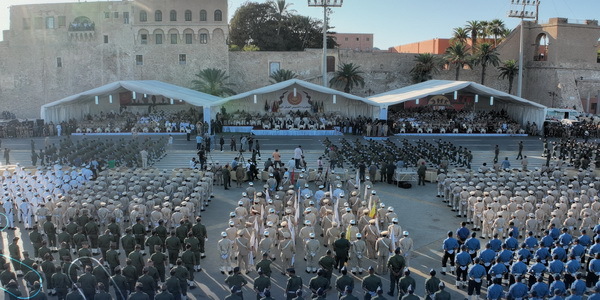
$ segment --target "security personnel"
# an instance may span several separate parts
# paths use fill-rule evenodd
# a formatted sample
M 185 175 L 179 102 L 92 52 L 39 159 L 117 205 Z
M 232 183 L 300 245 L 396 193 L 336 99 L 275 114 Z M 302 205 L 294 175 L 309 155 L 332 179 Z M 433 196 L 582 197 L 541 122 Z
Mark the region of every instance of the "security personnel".
M 326 294 L 329 290 L 330 289 L 330 285 L 329 281 L 325 276 L 325 274 L 324 270 L 320 269 L 317 272 L 317 276 L 313 277 L 309 282 L 309 287 L 311 290 L 313 294 L 313 298 L 316 298 L 316 296 L 323 296 L 323 300 L 324 299 Z M 318 291 L 321 291 L 321 294 L 319 295 Z
M 362 287 L 365 292 L 365 296 L 364 299 L 368 300 L 375 296 L 378 288 L 383 288 L 381 278 L 375 275 L 374 273 L 374 269 L 371 265 L 368 269 L 369 275 L 368 275 L 364 278 L 362 283 Z
M 254 289 L 257 294 L 257 300 L 259 300 L 263 298 L 261 297 L 265 297 L 265 292 L 266 290 L 270 290 L 271 286 L 271 281 L 270 277 L 266 276 L 261 268 L 258 268 L 257 271 L 259 276 L 258 277 L 254 279 L 254 284 L 253 282 Z
M 336 289 L 338 292 L 338 298 L 341 298 L 344 294 L 346 287 L 350 286 L 353 290 L 354 286 L 354 279 L 350 276 L 348 274 L 346 267 L 341 268 L 341 276 L 337 278 L 336 282 L 335 283 Z
M 440 283 L 441 283 L 440 279 L 436 277 L 436 271 L 432 268 L 429 273 L 430 274 L 430 278 L 428 278 L 425 282 L 425 293 L 426 295 L 425 300 L 429 300 L 436 299 L 435 295 L 440 289 Z
M 291 268 L 287 269 L 287 271 L 289 278 L 288 278 L 285 290 L 286 295 L 286 299 L 289 300 L 294 299 L 297 291 L 302 289 L 303 283 L 301 278 L 297 276 L 296 275 L 295 269 Z
M 115 249 L 117 248 L 117 244 L 115 243 L 111 243 L 111 249 L 106 252 L 106 258 L 105 260 L 108 264 L 112 275 L 115 271 L 115 270 L 120 263 L 119 256 L 119 252 Z
M 341 270 L 341 269 L 347 261 L 348 260 L 349 252 L 351 245 L 351 243 L 345 238 L 346 234 L 345 232 L 344 232 L 340 234 L 340 238 L 334 242 L 333 247 L 334 248 L 336 264 L 335 263 L 336 269 Z
M 333 257 L 332 251 L 329 248 L 326 252 L 326 255 L 325 255 L 320 258 L 318 263 L 321 269 L 325 270 L 325 276 L 330 282 L 331 280 L 333 271 L 335 267 L 335 260 Z
M 394 256 L 390 257 L 387 263 L 387 267 L 390 271 L 390 287 L 388 295 L 393 296 L 403 271 L 406 266 L 404 257 L 401 255 L 401 251 L 399 247 L 394 250 Z
M 474 263 L 468 270 L 468 276 L 469 280 L 468 283 L 468 294 L 470 299 L 474 292 L 479 299 L 483 277 L 484 279 L 486 275 L 486 270 L 481 264 L 480 258 L 475 258 Z
M 114 269 L 114 274 L 111 278 L 111 282 L 114 289 L 115 297 L 116 295 L 116 300 L 122 300 L 126 299 L 129 292 L 130 292 L 129 285 L 126 278 L 121 274 L 121 269 L 122 268 L 118 267 Z
M 194 269 L 197 263 L 196 261 L 196 257 L 193 251 L 192 250 L 192 245 L 190 244 L 186 244 L 186 249 L 181 255 L 181 259 L 183 267 L 187 268 L 188 274 L 188 286 L 191 287 L 193 286 L 193 274 L 195 270 Z
M 272 273 L 271 266 L 272 261 L 269 258 L 269 257 L 268 253 L 263 253 L 262 258 L 262 260 L 256 264 L 257 271 L 259 269 L 261 269 L 264 275 L 270 278 Z
M 467 246 L 463 244 L 461 247 L 461 252 L 457 254 L 455 260 L 458 268 L 456 274 L 456 285 L 459 289 L 467 286 L 467 278 L 468 268 L 472 261 L 471 257 L 467 250 Z
M 21 262 L 20 264 L 21 257 L 21 253 L 19 245 L 18 246 L 19 237 L 15 236 L 12 241 L 12 242 L 9 246 L 9 254 L 12 259 L 13 269 L 18 276 L 23 275 L 23 273 L 21 269 Z
M 440 282 L 438 286 L 439 286 L 439 290 L 434 294 L 432 299 L 439 300 L 451 300 L 451 296 L 450 293 L 445 290 L 445 284 L 442 282 Z
M 243 287 L 244 286 L 248 283 L 246 279 L 241 275 L 240 268 L 236 266 L 233 270 L 233 274 L 228 276 L 225 280 L 225 283 L 231 288 L 235 286 L 239 287 Z M 241 290 L 240 289 L 239 294 L 239 295 L 243 297 Z
M 126 234 L 121 237 L 121 245 L 124 249 L 125 255 L 128 255 L 135 250 L 136 242 L 135 238 L 131 233 L 131 228 L 127 228 L 125 229 L 125 233 Z
M 160 251 L 161 246 L 159 245 L 155 245 L 154 253 L 150 256 L 150 260 L 154 263 L 153 264 L 157 271 L 161 282 L 165 282 L 166 274 L 166 266 L 168 263 L 168 258 L 164 253 Z
M 206 257 L 205 252 L 205 241 L 208 239 L 207 232 L 205 225 L 201 223 L 201 217 L 197 217 L 196 220 L 196 224 L 191 228 L 192 232 L 196 238 L 200 241 L 199 248 L 200 254 L 200 258 L 203 259 Z
M 56 273 L 53 274 L 51 278 L 52 283 L 54 287 L 54 290 L 56 295 L 59 300 L 64 300 L 67 294 L 69 286 L 70 286 L 70 281 L 67 275 L 62 272 L 62 268 L 58 267 L 60 268 L 56 268 Z
M 110 246 L 113 240 L 113 236 L 107 228 L 103 234 L 99 236 L 97 241 L 99 249 L 103 259 L 106 260 L 106 253 L 110 248 Z
M 171 235 L 167 238 L 165 242 L 168 253 L 170 267 L 173 267 L 176 263 L 179 253 L 179 252 L 182 248 L 181 240 L 177 237 L 175 231 L 171 231 Z
M 412 288 L 413 292 L 416 287 L 416 281 L 409 275 L 411 274 L 408 268 L 404 270 L 404 275 L 400 280 L 398 285 L 399 295 L 399 299 L 403 299 L 405 295 L 409 293 Z
M 138 279 L 138 283 L 142 283 L 142 292 L 146 293 L 149 297 L 149 299 L 154 299 L 155 293 L 157 289 L 158 289 L 157 284 L 153 277 L 149 275 L 149 271 L 148 267 L 144 267 L 142 271 L 143 275 Z
M 81 289 L 86 299 L 93 299 L 94 295 L 96 291 L 97 282 L 96 278 L 92 273 L 92 267 L 90 266 L 86 266 L 85 271 L 86 272 L 79 277 L 77 282 L 81 285 Z

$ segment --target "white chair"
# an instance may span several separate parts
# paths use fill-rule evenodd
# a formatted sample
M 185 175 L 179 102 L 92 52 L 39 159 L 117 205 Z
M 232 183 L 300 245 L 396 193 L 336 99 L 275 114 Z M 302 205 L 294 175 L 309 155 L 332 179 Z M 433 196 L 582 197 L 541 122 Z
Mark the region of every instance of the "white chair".
M 160 132 L 160 128 L 159 127 L 155 127 L 154 130 L 155 133 L 159 133 Z
M 78 127 L 77 129 L 76 127 L 76 133 L 82 133 L 82 129 Z
M 103 129 L 99 127 L 97 128 L 96 128 L 95 132 L 98 133 L 102 133 L 103 131 Z
M 404 127 L 400 129 L 400 133 L 406 133 L 406 129 Z
M 480 133 L 485 134 L 486 133 L 486 129 L 484 128 L 480 128 Z
M 185 133 L 186 132 L 186 128 L 184 127 L 180 127 L 180 133 Z
M 429 126 L 426 130 L 426 133 L 430 134 L 433 133 L 433 129 L 430 127 Z
M 514 130 L 512 129 L 508 129 L 507 132 L 507 134 L 514 134 Z
M 297 127 L 302 130 L 306 129 L 306 126 L 303 124 L 301 124 Z
M 166 128 L 166 131 L 169 133 L 171 133 L 173 130 L 171 126 L 170 126 Z
M 447 128 L 443 127 L 440 129 L 440 133 L 446 134 L 444 133 L 446 133 L 446 129 Z
M 525 134 L 525 130 L 524 129 L 520 129 L 519 132 L 519 134 Z
M 111 128 L 110 127 L 106 127 L 104 130 L 105 133 L 110 133 L 111 132 Z
M 114 130 L 115 133 L 120 133 L 121 131 L 122 130 L 118 127 L 117 126 Z
M 468 133 L 466 134 L 472 134 L 473 133 L 473 129 L 470 127 L 469 127 L 466 132 Z
M 148 133 L 149 132 L 149 128 L 148 127 L 144 127 L 143 130 L 144 133 Z
M 325 124 L 320 124 L 319 126 L 319 130 L 325 130 Z
M 454 128 L 453 131 L 453 133 L 458 134 L 456 133 L 460 133 L 459 132 L 458 128 Z
M 423 129 L 422 128 L 418 128 L 417 131 L 417 133 L 423 133 Z
M 496 131 L 497 134 L 501 134 L 502 133 L 502 129 L 500 128 L 499 127 Z

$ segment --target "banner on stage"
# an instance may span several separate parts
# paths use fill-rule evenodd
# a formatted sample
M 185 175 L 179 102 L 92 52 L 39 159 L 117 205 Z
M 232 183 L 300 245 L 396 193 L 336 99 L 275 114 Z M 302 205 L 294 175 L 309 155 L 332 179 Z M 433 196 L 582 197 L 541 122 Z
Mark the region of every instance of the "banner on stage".
M 323 101 L 317 101 L 312 99 L 312 95 L 308 92 L 303 90 L 297 89 L 294 96 L 294 89 L 290 90 L 285 90 L 278 96 L 278 100 L 267 100 L 265 104 L 265 111 L 270 112 L 280 112 L 303 111 L 307 111 L 315 113 L 324 111 L 324 106 Z

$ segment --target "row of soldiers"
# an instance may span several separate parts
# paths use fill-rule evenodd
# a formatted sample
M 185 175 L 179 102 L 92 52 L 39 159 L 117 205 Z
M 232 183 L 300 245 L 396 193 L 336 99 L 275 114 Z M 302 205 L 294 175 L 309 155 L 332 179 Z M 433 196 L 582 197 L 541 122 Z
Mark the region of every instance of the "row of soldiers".
M 296 188 L 292 185 L 286 190 L 282 187 L 274 192 L 269 191 L 268 185 L 258 190 L 250 184 L 238 202 L 238 206 L 230 213 L 228 227 L 221 234 L 222 239 L 216 244 L 221 260 L 220 270 L 223 274 L 228 273 L 233 276 L 239 272 L 248 274 L 255 269 L 271 276 L 272 268 L 278 268 L 284 275 L 286 270 L 298 268 L 300 259 L 305 260 L 304 267 L 306 273 L 324 273 L 319 275 L 330 280 L 335 269 L 340 272 L 346 268 L 354 274 L 363 274 L 373 263 L 372 274 L 386 275 L 391 270 L 391 278 L 399 279 L 405 266 L 410 262 L 413 246 L 413 242 L 408 231 L 403 231 L 393 207 L 386 207 L 368 179 L 361 188 L 355 178 L 349 178 L 345 184 L 337 177 L 332 177 L 332 187 L 327 192 L 321 184 L 316 191 L 311 190 L 308 184 Z M 392 268 L 388 261 L 395 262 L 398 258 L 390 259 L 395 251 L 402 259 L 402 266 L 396 265 Z M 235 269 L 232 265 L 233 259 L 237 260 Z M 317 296 L 318 287 L 311 290 Z M 295 288 L 287 288 L 288 292 L 295 292 Z M 236 281 L 231 288 L 239 285 Z M 262 255 L 263 259 L 254 263 Z M 279 260 L 277 266 L 271 264 Z M 372 290 L 374 296 L 377 287 Z M 237 294 L 242 292 L 236 288 Z M 393 293 L 394 287 L 389 288 Z
M 597 273 L 600 268 L 600 261 L 597 256 L 600 250 L 600 240 L 595 237 L 600 232 L 599 221 L 600 215 L 599 178 L 587 170 L 569 170 L 553 166 L 525 170 L 496 170 L 483 167 L 478 171 L 465 173 L 440 171 L 438 175 L 438 194 L 460 218 L 466 218 L 454 237 L 451 231 L 443 246 L 442 270 L 445 274 L 448 261 L 457 277 L 457 287 L 467 287 L 469 295 L 479 294 L 482 279 L 487 279 L 488 285 L 497 284 L 501 286 L 501 278 L 508 279 L 509 294 L 515 298 L 525 297 L 535 291 L 537 296 L 543 298 L 551 295 L 541 293 L 545 290 L 555 294 L 556 287 L 552 285 L 553 281 L 565 282 L 558 293 L 565 295 L 573 283 L 577 290 L 570 293 L 581 296 L 598 281 Z M 486 238 L 491 240 L 482 247 L 480 242 Z M 466 224 L 473 224 L 471 233 Z M 527 279 L 524 285 L 519 281 Z M 475 231 L 482 231 L 478 236 Z
M 552 159 L 556 160 L 558 165 L 567 164 L 571 165 L 577 168 L 588 169 L 592 164 L 592 167 L 600 167 L 600 148 L 596 142 L 580 141 L 573 138 L 564 138 L 560 140 L 551 142 L 546 139 L 543 140 L 543 146 L 544 150 L 541 157 L 546 157 L 549 162 Z

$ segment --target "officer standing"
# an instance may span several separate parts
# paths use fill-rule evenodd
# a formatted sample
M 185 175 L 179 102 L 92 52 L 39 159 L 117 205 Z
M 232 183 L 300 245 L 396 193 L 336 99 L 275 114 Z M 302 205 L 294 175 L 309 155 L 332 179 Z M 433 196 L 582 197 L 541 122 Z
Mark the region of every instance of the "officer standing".
M 294 299 L 298 290 L 301 290 L 303 285 L 302 278 L 301 278 L 297 276 L 296 275 L 295 269 L 291 268 L 290 267 L 287 271 L 287 272 L 289 276 L 285 290 L 286 294 L 286 299 L 289 300 Z
M 346 267 L 341 268 L 341 276 L 337 278 L 335 285 L 336 285 L 336 289 L 338 292 L 338 298 L 341 298 L 344 294 L 346 287 L 351 286 L 349 287 L 354 288 L 354 279 L 348 275 L 348 273 Z
M 393 296 L 396 289 L 397 289 L 398 283 L 402 275 L 402 273 L 406 265 L 404 257 L 400 253 L 401 251 L 399 247 L 394 250 L 394 256 L 390 257 L 387 263 L 387 267 L 390 271 L 390 287 L 388 295 Z
M 270 290 L 271 286 L 271 279 L 263 272 L 262 268 L 259 267 L 257 270 L 259 276 L 254 280 L 254 289 L 257 294 L 257 300 L 259 300 L 263 297 L 265 297 L 265 292 L 266 290 Z
M 381 278 L 375 275 L 374 273 L 374 269 L 371 265 L 368 269 L 369 275 L 368 275 L 364 278 L 362 283 L 362 287 L 365 292 L 364 300 L 369 300 L 374 297 L 377 293 L 377 289 L 381 288 L 382 289 L 383 288 Z

